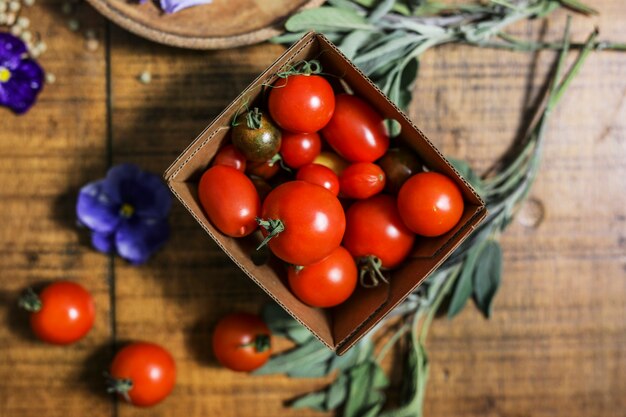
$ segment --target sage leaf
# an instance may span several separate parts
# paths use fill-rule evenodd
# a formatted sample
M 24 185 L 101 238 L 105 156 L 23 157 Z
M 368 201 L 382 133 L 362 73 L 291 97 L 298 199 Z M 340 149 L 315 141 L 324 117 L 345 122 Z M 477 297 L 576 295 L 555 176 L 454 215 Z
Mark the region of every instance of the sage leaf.
M 473 292 L 473 279 L 476 262 L 482 251 L 483 245 L 479 244 L 474 246 L 469 250 L 464 262 L 461 272 L 456 284 L 448 310 L 448 318 L 452 318 L 458 314 L 463 308 Z
M 290 404 L 291 407 L 297 409 L 306 408 L 310 408 L 314 410 L 321 411 L 327 411 L 326 405 L 326 398 L 327 396 L 325 391 L 317 391 L 308 394 L 304 396 L 297 399 Z
M 577 0 L 559 0 L 561 4 L 578 12 L 588 15 L 595 15 L 599 14 L 597 10 Z
M 492 302 L 501 282 L 502 266 L 502 253 L 500 245 L 496 240 L 488 240 L 481 252 L 476 264 L 473 283 L 475 300 L 477 305 L 483 314 L 488 318 L 491 316 L 492 308 Z
M 356 29 L 376 30 L 376 27 L 372 25 L 363 17 L 353 10 L 347 9 L 324 6 L 322 7 L 304 10 L 290 17 L 285 24 L 285 28 L 289 31 L 293 32 L 313 30 L 321 32 L 331 31 L 346 32 Z
M 359 10 L 359 6 L 349 0 L 327 0 L 327 4 L 328 4 L 335 7 L 340 8 L 358 11 Z
M 344 55 L 350 59 L 353 59 L 356 55 L 359 49 L 368 42 L 373 35 L 373 32 L 368 31 L 364 30 L 355 30 L 344 37 L 342 41 L 338 46 Z
M 369 22 L 376 22 L 385 15 L 392 9 L 396 2 L 396 0 L 381 0 L 379 4 L 374 8 L 368 17 Z
M 322 377 L 328 374 L 327 369 L 327 357 L 322 356 L 315 361 L 306 363 L 299 366 L 293 368 L 286 372 L 289 377 L 304 378 L 311 378 Z
M 336 379 L 328 388 L 326 399 L 325 410 L 333 410 L 335 409 L 345 402 L 348 392 L 348 384 L 349 380 L 345 373 L 341 373 Z
M 303 326 L 299 325 L 286 328 L 287 337 L 291 340 L 297 344 L 301 344 L 314 337 L 310 331 Z
M 261 375 L 281 373 L 288 373 L 298 367 L 303 367 L 312 362 L 319 360 L 324 357 L 329 358 L 332 353 L 320 342 L 316 339 L 310 339 L 310 340 L 282 354 L 272 356 L 268 362 L 262 367 L 253 372 L 254 374 Z

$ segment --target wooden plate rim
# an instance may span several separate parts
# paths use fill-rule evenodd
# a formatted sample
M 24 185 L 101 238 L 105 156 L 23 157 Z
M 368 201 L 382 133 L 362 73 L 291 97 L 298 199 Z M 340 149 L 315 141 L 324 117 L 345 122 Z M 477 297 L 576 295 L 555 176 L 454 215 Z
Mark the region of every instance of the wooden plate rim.
M 155 29 L 143 23 L 134 20 L 118 9 L 107 0 L 87 0 L 97 11 L 115 23 L 124 28 L 137 35 L 162 44 L 183 48 L 208 50 L 215 49 L 225 49 L 258 43 L 262 42 L 283 32 L 282 25 L 283 20 L 279 23 L 245 33 L 230 36 L 218 37 L 187 36 L 178 34 L 174 34 Z M 322 5 L 325 0 L 309 0 L 295 11 L 297 12 L 305 9 L 318 7 Z

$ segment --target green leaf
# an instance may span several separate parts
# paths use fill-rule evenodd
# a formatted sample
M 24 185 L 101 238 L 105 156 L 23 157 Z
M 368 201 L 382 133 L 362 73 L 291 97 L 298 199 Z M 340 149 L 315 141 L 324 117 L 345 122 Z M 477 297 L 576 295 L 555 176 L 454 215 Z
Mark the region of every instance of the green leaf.
M 319 8 L 307 9 L 292 16 L 285 22 L 285 28 L 289 31 L 293 32 L 313 30 L 321 32 L 332 31 L 337 31 L 346 32 L 355 29 L 376 30 L 376 27 L 372 25 L 363 17 L 352 10 L 348 9 L 324 6 Z
M 597 10 L 577 0 L 559 0 L 562 5 L 569 8 L 581 13 L 588 15 L 598 15 L 599 13 Z
M 489 318 L 492 311 L 492 303 L 501 281 L 502 267 L 502 253 L 500 245 L 496 240 L 488 240 L 481 252 L 476 264 L 473 283 L 475 300 L 477 305 L 486 317 Z
M 456 284 L 448 310 L 448 318 L 452 318 L 458 314 L 463 308 L 468 300 L 471 296 L 473 291 L 473 275 L 476 262 L 481 253 L 482 245 L 471 247 L 462 266 L 462 270 Z
M 326 405 L 326 399 L 327 395 L 324 390 L 320 391 L 313 392 L 297 399 L 290 404 L 291 407 L 297 409 L 306 408 L 310 408 L 314 410 L 321 411 L 327 411 Z
M 253 372 L 254 374 L 261 375 L 281 373 L 288 373 L 297 368 L 305 366 L 313 362 L 320 361 L 324 358 L 330 359 L 330 355 L 334 355 L 329 349 L 316 339 L 313 338 L 303 344 L 284 353 L 278 355 L 272 356 L 268 362 L 262 367 Z
M 298 322 L 298 326 L 291 326 L 287 328 L 286 327 L 287 337 L 291 340 L 297 344 L 301 344 L 305 342 L 314 337 L 312 333 L 307 329 L 303 325 L 302 327 Z
M 348 392 L 348 384 L 349 380 L 345 373 L 341 373 L 332 384 L 328 387 L 328 391 L 325 406 L 326 410 L 333 410 L 335 409 L 345 402 Z
M 327 369 L 327 358 L 323 357 L 313 362 L 304 363 L 297 367 L 294 367 L 287 372 L 287 375 L 291 377 L 302 378 L 311 378 L 322 377 L 328 374 Z
M 338 46 L 341 51 L 350 59 L 354 58 L 361 47 L 367 43 L 374 34 L 373 32 L 364 30 L 355 30 L 344 37 L 342 41 Z
M 374 8 L 368 17 L 369 22 L 375 22 L 391 11 L 397 0 L 381 0 L 378 5 Z

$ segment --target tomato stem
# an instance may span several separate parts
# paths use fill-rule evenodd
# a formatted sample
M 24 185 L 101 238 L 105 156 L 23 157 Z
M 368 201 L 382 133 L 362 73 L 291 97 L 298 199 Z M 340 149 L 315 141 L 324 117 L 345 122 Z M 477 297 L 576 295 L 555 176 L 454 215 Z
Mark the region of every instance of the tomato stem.
M 251 129 L 256 129 L 254 130 L 261 128 L 262 122 L 262 114 L 258 107 L 254 107 L 253 110 L 247 112 L 246 115 L 246 123 L 248 128 Z
M 103 374 L 106 380 L 107 388 L 107 392 L 111 394 L 115 393 L 121 395 L 128 403 L 132 402 L 128 393 L 133 387 L 133 381 L 128 378 L 115 378 L 105 371 Z
M 281 168 L 288 172 L 292 172 L 292 170 L 284 164 L 284 161 L 280 153 L 276 153 L 268 162 L 268 166 L 272 167 L 278 162 Z
M 243 344 L 238 347 L 242 348 L 249 347 L 253 347 L 257 353 L 261 353 L 269 349 L 271 345 L 269 335 L 265 334 L 260 334 L 255 336 L 255 337 L 251 342 Z
M 294 65 L 287 65 L 284 70 L 277 73 L 277 76 L 281 78 L 286 78 L 293 75 L 305 75 L 320 74 L 322 71 L 322 67 L 319 60 L 312 60 L 308 61 L 304 60 Z
M 362 265 L 359 274 L 360 283 L 363 287 L 368 288 L 377 287 L 381 281 L 387 284 L 390 282 L 388 280 L 382 272 L 382 261 L 376 256 L 370 255 L 360 259 L 359 261 Z M 369 280 L 365 279 L 369 277 Z
M 257 248 L 258 251 L 260 249 L 264 246 L 269 243 L 270 240 L 278 235 L 285 230 L 284 224 L 281 220 L 277 219 L 270 219 L 266 220 L 258 217 L 257 216 L 256 221 L 259 226 L 267 231 L 267 235 Z
M 19 300 L 18 303 L 19 306 L 27 311 L 34 313 L 40 311 L 42 307 L 42 303 L 39 297 L 32 288 L 29 287 L 24 291 Z

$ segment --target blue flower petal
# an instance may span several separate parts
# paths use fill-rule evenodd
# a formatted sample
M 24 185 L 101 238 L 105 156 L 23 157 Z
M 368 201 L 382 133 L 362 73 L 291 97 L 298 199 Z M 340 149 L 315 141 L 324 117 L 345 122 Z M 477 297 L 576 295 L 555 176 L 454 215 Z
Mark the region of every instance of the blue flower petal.
M 37 96 L 43 87 L 44 73 L 41 67 L 34 60 L 26 59 L 17 64 L 16 68 L 10 70 L 10 77 L 8 81 L 0 83 L 0 104 L 8 107 L 16 113 L 21 114 L 27 111 L 34 103 Z
M 79 221 L 93 231 L 105 234 L 110 234 L 114 232 L 120 223 L 119 208 L 120 203 L 112 199 L 104 192 L 104 185 L 107 180 L 101 180 L 87 184 L 81 188 L 78 198 L 76 210 Z
M 113 253 L 115 249 L 114 234 L 107 234 L 95 232 L 92 232 L 91 238 L 93 247 L 97 250 L 101 252 L 109 254 Z
M 128 203 L 128 199 L 132 196 L 135 190 L 135 184 L 137 184 L 140 179 L 139 178 L 142 172 L 140 168 L 133 164 L 125 163 L 114 166 L 108 170 L 103 187 L 104 187 L 104 192 L 117 202 L 124 203 Z
M 12 71 L 17 68 L 22 60 L 22 56 L 26 51 L 26 44 L 19 38 L 10 34 L 11 33 L 0 32 L 0 66 L 4 67 Z
M 134 207 L 137 216 L 145 220 L 149 219 L 158 220 L 166 218 L 171 208 L 172 202 L 172 198 L 168 188 L 160 177 L 152 173 L 146 172 L 142 172 L 137 180 L 133 193 L 128 202 Z
M 162 10 L 166 13 L 174 13 L 187 8 L 198 5 L 206 4 L 210 4 L 213 0 L 160 0 Z
M 158 250 L 165 243 L 169 237 L 170 232 L 167 220 L 163 220 L 157 222 L 149 221 L 145 222 L 139 221 L 131 221 L 122 223 L 115 235 L 115 241 L 117 253 L 125 259 L 134 264 L 140 264 L 146 262 L 152 254 Z

